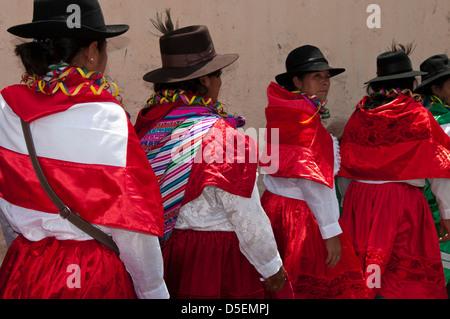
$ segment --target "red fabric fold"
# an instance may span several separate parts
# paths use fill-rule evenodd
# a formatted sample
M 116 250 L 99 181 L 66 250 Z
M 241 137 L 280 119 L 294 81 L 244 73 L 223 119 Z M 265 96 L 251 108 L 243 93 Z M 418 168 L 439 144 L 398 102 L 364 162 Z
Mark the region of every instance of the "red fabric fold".
M 167 104 L 158 105 L 157 107 L 154 107 L 150 110 L 146 108 L 142 109 L 139 113 L 136 122 L 134 126 L 136 132 L 139 139 L 142 139 L 160 120 L 170 113 L 172 109 L 181 105 L 180 101 L 179 103 Z
M 53 114 L 65 111 L 74 105 L 84 103 L 89 103 L 94 101 L 105 102 L 120 104 L 110 93 L 105 90 L 99 95 L 96 95 L 90 90 L 78 95 L 71 97 L 69 97 L 60 91 L 53 95 L 46 95 L 42 93 L 35 93 L 25 85 L 14 85 L 5 88 L 0 92 L 10 107 L 13 108 L 14 113 L 28 123 L 30 123 L 40 118 Z M 94 87 L 98 89 L 98 85 Z
M 132 280 L 121 260 L 114 252 L 94 240 L 82 242 L 69 240 L 63 241 L 58 241 L 54 238 L 47 238 L 37 242 L 29 242 L 23 236 L 19 236 L 10 247 L 0 270 L 0 299 L 132 299 L 136 298 Z
M 408 299 L 424 299 L 447 298 L 444 274 L 437 234 L 429 206 L 422 192 L 419 188 L 403 183 L 370 184 L 368 183 L 352 182 L 346 193 L 342 221 L 348 230 L 357 254 L 362 264 L 367 280 L 371 284 L 372 296 L 378 294 L 385 298 Z
M 162 201 L 156 177 L 150 165 L 142 148 L 131 123 L 127 121 L 128 138 L 126 150 L 126 167 L 121 167 L 70 162 L 48 158 L 39 158 L 43 170 L 51 186 L 61 199 L 84 219 L 91 223 L 161 236 L 164 227 Z M 2 169 L 0 173 L 0 196 L 14 205 L 43 212 L 56 213 L 56 209 L 43 190 L 36 176 L 28 155 L 19 154 L 0 147 L 0 161 Z M 109 102 L 118 103 L 111 94 L 105 91 L 99 96 L 95 95 L 89 90 L 83 95 L 68 97 L 60 91 L 51 96 L 33 92 L 25 86 L 17 85 L 3 89 L 2 94 L 6 102 L 16 114 L 28 122 L 33 121 L 48 115 L 66 111 L 72 106 L 81 103 L 97 103 Z
M 234 232 L 175 230 L 171 239 L 163 251 L 165 279 L 171 298 L 178 299 L 264 299 L 264 288 L 259 275 L 255 268 L 240 251 L 238 238 Z
M 273 177 L 302 178 L 314 181 L 325 185 L 331 188 L 334 186 L 334 150 L 332 137 L 322 124 L 316 108 L 305 97 L 285 90 L 273 82 L 268 89 L 269 104 L 266 110 L 267 125 L 266 146 L 260 160 L 260 166 Z M 273 168 L 277 168 L 277 172 L 272 172 Z M 272 135 L 278 133 L 278 138 Z
M 361 264 L 354 251 L 349 233 L 341 223 L 343 233 L 339 237 L 342 249 L 341 259 L 333 269 L 325 264 L 328 254 L 326 247 L 316 220 L 306 202 L 276 195 L 266 191 L 261 199 L 261 203 L 271 222 L 280 255 L 290 279 L 294 293 L 295 299 L 364 299 L 369 297 Z
M 339 175 L 347 178 L 363 180 L 388 180 L 392 181 L 428 178 L 450 178 L 450 138 L 442 129 L 428 110 L 411 98 L 405 95 L 400 95 L 390 103 L 372 110 L 365 110 L 361 108 L 366 102 L 368 97 L 364 98 L 360 103 L 358 108 L 350 118 L 344 132 L 341 143 L 341 169 Z
M 196 155 L 184 196 L 183 205 L 199 197 L 206 186 L 215 186 L 228 192 L 235 195 L 250 198 L 256 183 L 258 146 L 255 140 L 241 133 L 232 127 L 229 123 L 224 120 L 219 120 L 213 126 L 203 140 L 202 146 Z

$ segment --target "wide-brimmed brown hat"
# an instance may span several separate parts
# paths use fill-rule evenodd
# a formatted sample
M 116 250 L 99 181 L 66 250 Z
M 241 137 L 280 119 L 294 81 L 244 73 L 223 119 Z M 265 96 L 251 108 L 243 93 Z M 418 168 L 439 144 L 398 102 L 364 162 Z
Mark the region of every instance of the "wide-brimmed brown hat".
M 128 31 L 129 26 L 124 24 L 116 25 L 106 25 L 101 8 L 97 0 L 34 0 L 33 21 L 29 23 L 13 26 L 7 30 L 12 34 L 24 38 L 44 39 L 61 38 L 72 38 L 91 39 L 110 38 L 118 36 Z M 78 20 L 74 18 L 74 14 L 79 14 L 79 23 L 73 23 Z
M 290 52 L 286 60 L 286 72 L 276 76 L 276 80 L 279 85 L 286 86 L 291 86 L 294 75 L 305 73 L 328 71 L 330 72 L 330 76 L 333 77 L 346 71 L 344 68 L 335 68 L 331 67 L 320 49 L 311 45 L 304 45 Z
M 444 77 L 450 76 L 450 62 L 448 56 L 444 54 L 439 54 L 441 55 L 436 55 L 431 57 L 422 63 L 420 67 L 421 71 L 428 73 L 422 76 L 422 81 L 420 85 L 416 88 L 416 92 L 420 93 L 424 93 L 424 91 L 428 88 L 436 81 Z
M 152 71 L 143 76 L 145 81 L 153 83 L 172 83 L 185 81 L 201 77 L 222 69 L 232 64 L 239 58 L 239 54 L 217 54 L 209 31 L 206 26 L 199 25 L 182 28 L 169 32 L 160 38 L 160 47 L 162 63 L 163 67 Z

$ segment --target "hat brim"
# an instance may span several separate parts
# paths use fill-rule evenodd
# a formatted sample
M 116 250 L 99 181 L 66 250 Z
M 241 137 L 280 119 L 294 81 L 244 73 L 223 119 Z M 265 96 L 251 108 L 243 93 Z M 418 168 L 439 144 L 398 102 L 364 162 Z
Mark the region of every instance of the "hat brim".
M 409 78 L 413 78 L 419 76 L 428 74 L 426 72 L 416 71 L 411 71 L 409 72 L 408 72 L 396 74 L 385 76 L 377 77 L 371 80 L 364 83 L 364 84 L 368 84 L 385 81 L 399 79 Z
M 144 81 L 152 83 L 175 83 L 195 79 L 209 74 L 222 69 L 234 63 L 239 58 L 239 54 L 220 54 L 222 55 L 217 55 L 213 58 L 207 61 L 201 63 L 195 66 L 179 68 L 173 67 L 174 68 L 165 67 L 157 69 L 146 74 L 143 76 Z
M 124 24 L 116 25 L 107 25 L 100 30 L 84 26 L 77 28 L 69 28 L 65 21 L 49 20 L 47 21 L 39 21 L 10 27 L 7 31 L 12 34 L 22 38 L 34 39 L 57 38 L 73 38 L 86 39 L 109 38 L 115 37 L 123 34 L 129 30 L 129 26 Z
M 450 75 L 450 68 L 445 71 L 441 72 L 440 73 L 425 80 L 416 88 L 415 92 L 420 93 L 424 93 L 425 89 L 426 89 L 431 85 L 437 80 L 449 75 Z
M 278 84 L 282 86 L 288 86 L 292 84 L 292 79 L 294 75 L 301 73 L 311 73 L 316 72 L 329 71 L 331 77 L 334 77 L 345 72 L 347 70 L 343 68 L 333 68 L 325 64 L 321 65 L 320 64 L 307 69 L 301 69 L 295 70 L 278 75 L 275 78 Z

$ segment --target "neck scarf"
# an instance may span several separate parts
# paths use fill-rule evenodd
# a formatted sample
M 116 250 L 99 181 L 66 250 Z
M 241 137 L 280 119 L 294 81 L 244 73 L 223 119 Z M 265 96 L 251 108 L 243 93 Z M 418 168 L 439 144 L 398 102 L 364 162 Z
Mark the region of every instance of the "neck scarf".
M 450 110 L 450 105 L 447 104 L 444 98 L 442 99 L 435 95 L 430 95 L 432 96 L 422 96 L 423 104 L 425 107 L 430 108 L 435 105 L 441 105 Z
M 317 111 L 312 118 L 305 122 L 301 123 L 304 124 L 310 121 L 318 114 L 320 114 L 321 119 L 328 119 L 331 117 L 330 112 L 325 106 L 327 105 L 328 101 L 325 99 L 321 99 L 314 95 L 313 96 L 305 94 L 300 91 L 292 91 L 292 93 L 297 94 L 299 95 L 311 105 L 315 108 L 317 109 Z M 298 99 L 301 97 L 297 98 Z
M 440 125 L 445 125 L 450 123 L 450 106 L 446 103 L 444 99 L 440 99 L 438 96 L 434 95 L 432 96 L 423 96 L 423 103 L 424 107 L 430 111 L 436 120 Z
M 395 88 L 388 90 L 382 89 L 372 94 L 371 96 L 376 96 L 380 95 L 390 99 L 394 99 L 400 95 L 404 95 L 408 96 L 412 98 L 417 102 L 422 102 L 422 98 L 420 94 L 416 94 L 411 91 L 412 90 L 406 89 L 402 90 L 399 88 Z
M 190 93 L 183 90 L 162 90 L 164 91 L 155 92 L 150 98 L 147 103 L 150 109 L 162 105 L 181 103 L 186 106 L 200 106 L 207 107 L 230 123 L 236 128 L 245 126 L 246 122 L 245 118 L 241 116 L 235 116 L 227 114 L 224 110 L 223 104 L 219 102 L 215 104 L 210 97 L 204 96 L 196 96 Z
M 107 81 L 102 73 L 96 72 L 91 72 L 87 73 L 85 69 L 64 64 L 60 65 L 51 66 L 49 71 L 46 76 L 40 77 L 32 74 L 26 73 L 22 76 L 21 84 L 25 84 L 32 90 L 38 93 L 49 95 L 54 95 L 56 92 L 61 91 L 66 95 L 70 97 L 78 95 L 82 95 L 89 89 L 96 95 L 101 95 L 104 90 L 109 91 L 120 103 L 122 106 L 122 101 L 119 93 L 121 93 L 115 83 Z

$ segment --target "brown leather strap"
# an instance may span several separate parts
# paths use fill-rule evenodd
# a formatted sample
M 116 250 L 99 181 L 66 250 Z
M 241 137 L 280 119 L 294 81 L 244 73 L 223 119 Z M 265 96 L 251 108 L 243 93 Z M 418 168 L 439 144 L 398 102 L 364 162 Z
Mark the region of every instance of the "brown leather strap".
M 119 250 L 116 244 L 111 237 L 96 227 L 82 219 L 81 217 L 67 206 L 63 202 L 52 189 L 45 176 L 40 165 L 36 152 L 31 132 L 30 126 L 28 123 L 21 119 L 22 127 L 27 147 L 32 164 L 38 178 L 43 188 L 51 200 L 58 209 L 60 215 L 63 219 L 67 220 L 75 226 L 90 236 L 111 249 L 119 256 Z

